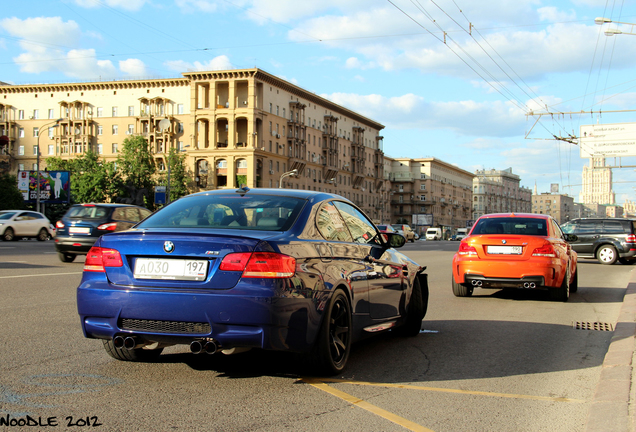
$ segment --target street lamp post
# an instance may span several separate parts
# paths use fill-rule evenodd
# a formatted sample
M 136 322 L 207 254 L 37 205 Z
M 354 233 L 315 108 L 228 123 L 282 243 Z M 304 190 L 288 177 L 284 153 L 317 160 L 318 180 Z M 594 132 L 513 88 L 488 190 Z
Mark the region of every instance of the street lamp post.
M 40 213 L 40 155 L 41 151 L 39 143 L 40 141 L 41 132 L 42 131 L 38 130 L 37 143 L 37 152 L 36 159 L 37 157 L 36 163 L 37 167 L 36 188 L 36 194 L 37 192 L 36 201 L 36 211 Z M 59 127 L 59 122 L 63 120 L 61 117 L 53 122 L 48 123 L 43 126 L 42 125 L 42 129 L 46 129 L 48 127 Z
M 636 35 L 634 32 L 634 27 L 636 24 L 632 23 L 614 21 L 610 19 L 602 17 L 598 17 L 594 20 L 597 25 L 609 24 L 610 23 L 627 25 L 631 26 L 631 32 L 624 32 L 617 28 L 615 29 L 608 29 L 604 32 L 606 36 L 612 36 L 620 34 Z
M 291 176 L 295 176 L 298 174 L 298 170 L 297 169 L 293 169 L 293 170 L 286 172 L 282 174 L 279 180 L 279 188 L 282 188 L 282 182 L 284 178 Z

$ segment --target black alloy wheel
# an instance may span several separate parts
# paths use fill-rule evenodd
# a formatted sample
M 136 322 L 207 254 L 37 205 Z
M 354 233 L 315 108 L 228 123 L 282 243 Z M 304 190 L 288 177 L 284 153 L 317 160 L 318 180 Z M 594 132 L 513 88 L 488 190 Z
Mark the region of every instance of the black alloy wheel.
M 351 308 L 347 297 L 343 291 L 338 288 L 334 293 L 325 314 L 318 337 L 310 355 L 310 361 L 317 368 L 319 373 L 327 375 L 336 375 L 343 371 L 347 362 L 351 350 L 352 330 L 352 317 Z
M 568 268 L 564 277 L 563 276 L 563 281 L 560 287 L 556 288 L 549 288 L 549 294 L 550 300 L 555 301 L 567 302 L 569 298 L 570 294 L 570 279 L 569 262 L 568 264 Z M 577 278 L 577 284 L 578 282 L 578 276 Z

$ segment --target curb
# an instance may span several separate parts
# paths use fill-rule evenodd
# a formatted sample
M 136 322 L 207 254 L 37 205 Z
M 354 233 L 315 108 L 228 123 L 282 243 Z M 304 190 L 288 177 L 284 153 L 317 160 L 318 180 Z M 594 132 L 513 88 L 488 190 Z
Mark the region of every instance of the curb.
M 602 365 L 601 374 L 588 414 L 585 432 L 635 432 L 636 420 L 631 403 L 636 395 L 636 389 L 632 389 L 632 382 L 636 380 L 636 372 L 633 368 L 636 354 L 636 272 L 632 271 L 630 281 L 627 287 L 612 339 Z

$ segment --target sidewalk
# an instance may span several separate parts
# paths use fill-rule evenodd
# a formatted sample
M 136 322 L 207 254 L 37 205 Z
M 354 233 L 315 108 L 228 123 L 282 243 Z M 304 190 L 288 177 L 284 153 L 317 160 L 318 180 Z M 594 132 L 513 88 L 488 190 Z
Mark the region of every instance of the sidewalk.
M 602 366 L 601 375 L 588 415 L 585 432 L 636 432 L 636 420 L 633 403 L 636 396 L 636 390 L 631 383 L 636 383 L 636 371 L 634 367 L 636 360 L 636 271 L 633 271 L 625 295 L 610 345 Z

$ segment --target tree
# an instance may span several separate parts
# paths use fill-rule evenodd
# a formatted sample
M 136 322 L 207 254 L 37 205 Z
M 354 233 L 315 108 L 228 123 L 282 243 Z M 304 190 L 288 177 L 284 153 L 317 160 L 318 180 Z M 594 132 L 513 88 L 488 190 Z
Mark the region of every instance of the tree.
M 155 183 L 153 177 L 156 172 L 156 167 L 155 160 L 150 151 L 150 147 L 148 141 L 142 136 L 127 137 L 123 142 L 123 148 L 117 158 L 117 167 L 124 181 L 127 186 L 136 190 L 145 190 L 145 202 L 146 206 L 152 206 L 152 201 L 149 197 Z
M 14 176 L 6 174 L 0 174 L 0 210 L 19 209 L 24 208 L 24 202 L 22 193 L 19 190 L 17 184 L 17 178 Z
M 92 202 L 104 202 L 113 201 L 116 196 L 123 190 L 121 178 L 115 167 L 114 163 L 100 160 L 99 155 L 90 150 L 85 153 L 75 158 L 68 160 L 63 160 L 58 157 L 47 158 L 47 169 L 56 170 L 68 170 L 71 174 L 71 191 L 72 201 L 81 203 Z
M 177 152 L 173 147 L 169 149 L 168 161 L 170 168 L 170 202 L 188 194 L 187 182 L 188 178 L 186 172 L 185 155 Z M 167 185 L 167 173 L 163 173 L 159 178 L 159 184 L 163 185 Z

